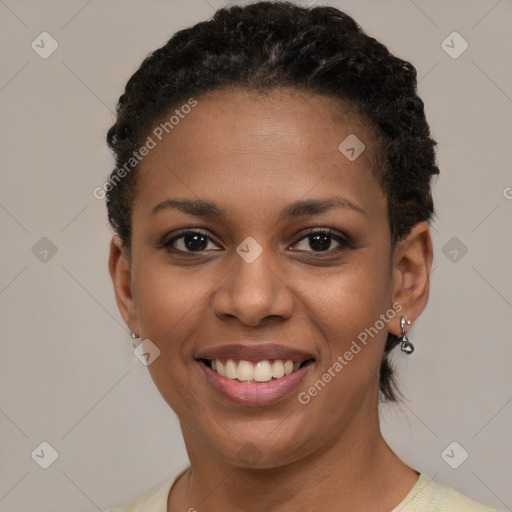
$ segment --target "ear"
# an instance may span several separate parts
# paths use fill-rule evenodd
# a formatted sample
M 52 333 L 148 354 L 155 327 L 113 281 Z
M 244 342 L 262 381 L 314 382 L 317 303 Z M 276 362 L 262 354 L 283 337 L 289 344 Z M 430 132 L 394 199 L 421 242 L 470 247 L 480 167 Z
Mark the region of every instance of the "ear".
M 131 266 L 121 239 L 116 233 L 112 238 L 110 246 L 109 265 L 109 271 L 113 284 L 118 308 L 125 322 L 130 330 L 139 336 L 139 331 L 131 281 Z
M 430 285 L 430 274 L 433 258 L 433 251 L 430 228 L 427 222 L 421 222 L 413 226 L 410 233 L 402 240 L 398 242 L 395 248 L 393 258 L 393 276 L 392 280 L 393 292 L 393 303 L 400 303 L 403 309 L 389 324 L 388 329 L 392 334 L 398 335 L 403 334 L 400 325 L 400 318 L 405 315 L 412 325 L 424 309 L 428 301 Z

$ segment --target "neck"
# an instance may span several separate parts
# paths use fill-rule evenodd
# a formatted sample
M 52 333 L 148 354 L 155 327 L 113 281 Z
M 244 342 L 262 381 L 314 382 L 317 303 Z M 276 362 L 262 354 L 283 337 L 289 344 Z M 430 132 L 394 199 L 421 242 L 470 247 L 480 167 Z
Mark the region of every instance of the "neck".
M 207 456 L 208 452 L 188 429 L 183 428 L 183 433 L 192 468 L 178 480 L 169 498 L 168 512 L 183 510 L 195 510 L 206 512 L 221 510 L 225 512 L 244 510 L 250 512 L 290 512 L 299 509 L 311 510 L 315 509 L 358 512 L 367 510 L 387 512 L 399 504 L 418 480 L 417 473 L 400 460 L 391 450 L 381 435 L 376 413 L 372 421 L 359 422 L 349 425 L 338 435 L 302 458 L 278 467 L 255 469 L 236 466 L 214 456 Z

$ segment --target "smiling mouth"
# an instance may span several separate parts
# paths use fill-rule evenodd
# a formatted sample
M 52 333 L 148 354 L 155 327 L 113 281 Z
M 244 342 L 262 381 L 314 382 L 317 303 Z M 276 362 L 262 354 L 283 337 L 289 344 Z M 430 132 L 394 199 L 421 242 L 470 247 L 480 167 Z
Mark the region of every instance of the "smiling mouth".
M 269 360 L 253 361 L 231 359 L 200 359 L 198 360 L 216 373 L 231 380 L 242 382 L 267 382 L 280 379 L 290 374 L 298 371 L 302 368 L 315 362 L 314 357 L 303 361 L 284 360 L 280 359 Z

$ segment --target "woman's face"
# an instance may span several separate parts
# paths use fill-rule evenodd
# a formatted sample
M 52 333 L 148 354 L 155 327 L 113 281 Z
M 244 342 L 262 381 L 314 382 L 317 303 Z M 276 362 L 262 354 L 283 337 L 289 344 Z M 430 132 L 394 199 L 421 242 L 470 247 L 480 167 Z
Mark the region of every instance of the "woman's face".
M 389 312 L 394 302 L 397 285 L 393 264 L 385 197 L 371 171 L 370 157 L 375 148 L 368 131 L 355 114 L 343 111 L 331 98 L 284 89 L 262 95 L 244 90 L 214 92 L 197 98 L 197 105 L 159 141 L 141 163 L 132 215 L 132 259 L 124 299 L 124 316 L 130 328 L 157 346 L 161 353 L 148 368 L 160 392 L 179 417 L 188 449 L 238 466 L 275 467 L 301 459 L 317 449 L 338 442 L 348 432 L 358 432 L 359 438 L 376 425 L 379 368 L 389 327 L 374 329 L 365 346 L 357 337 Z M 295 363 L 310 361 L 296 372 L 268 381 L 270 371 L 279 376 L 288 359 Z M 209 367 L 214 359 L 230 367 L 231 380 Z M 323 386 L 317 383 L 317 392 L 308 392 L 324 375 Z M 256 377 L 267 382 L 247 382 L 242 379 Z M 187 202 L 188 206 L 172 206 L 174 200 Z M 186 228 L 191 234 L 178 238 Z

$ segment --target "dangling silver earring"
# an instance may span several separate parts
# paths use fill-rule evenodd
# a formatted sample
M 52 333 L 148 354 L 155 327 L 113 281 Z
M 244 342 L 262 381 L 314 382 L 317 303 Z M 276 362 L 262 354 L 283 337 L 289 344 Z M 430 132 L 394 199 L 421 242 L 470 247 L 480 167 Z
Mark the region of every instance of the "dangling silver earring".
M 133 332 L 130 333 L 133 340 L 133 346 L 134 348 L 138 345 L 137 344 L 136 340 L 141 338 L 138 335 Z
M 399 340 L 401 343 L 401 350 L 406 353 L 410 354 L 414 351 L 414 347 L 412 343 L 408 340 L 405 330 L 405 324 L 409 325 L 412 323 L 408 320 L 407 320 L 405 316 L 403 316 L 400 321 L 400 325 L 402 332 L 401 337 L 400 335 Z

